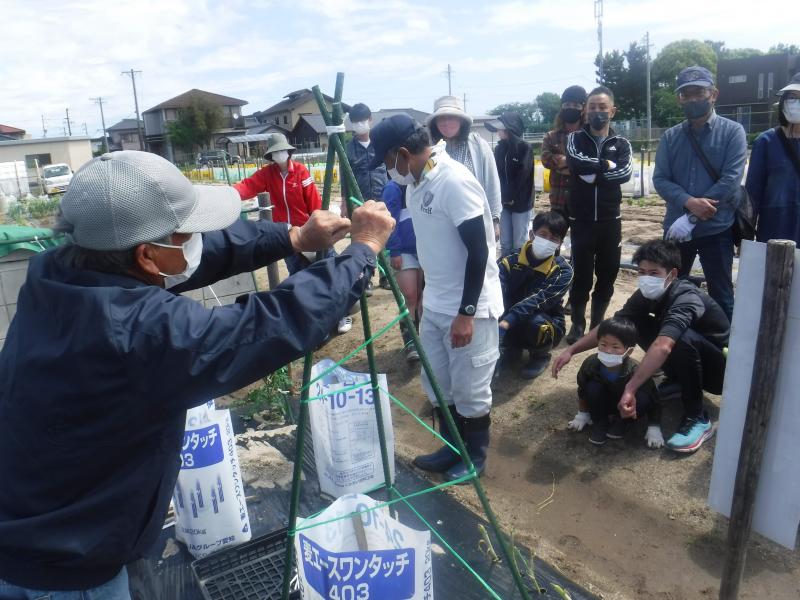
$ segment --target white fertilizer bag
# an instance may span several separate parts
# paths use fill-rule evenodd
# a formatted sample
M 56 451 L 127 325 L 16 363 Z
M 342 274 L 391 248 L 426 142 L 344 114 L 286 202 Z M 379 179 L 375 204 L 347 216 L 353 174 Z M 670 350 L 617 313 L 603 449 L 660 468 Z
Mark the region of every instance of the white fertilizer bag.
M 372 388 L 370 384 L 351 389 L 370 380 L 370 374 L 353 372 L 337 366 L 330 374 L 312 384 L 309 396 L 320 399 L 311 401 L 309 407 L 310 421 L 316 465 L 321 491 L 325 494 L 336 498 L 346 494 L 364 493 L 381 485 L 385 482 Z M 389 400 L 386 394 L 379 392 L 390 471 L 390 478 L 393 483 L 395 474 L 394 455 L 394 439 Z M 324 359 L 312 367 L 312 379 L 323 373 L 336 364 L 332 359 Z M 381 389 L 388 390 L 385 374 L 378 374 L 378 384 Z
M 177 539 L 184 542 L 193 556 L 198 559 L 224 547 L 239 544 L 251 539 L 249 519 L 229 410 L 215 410 L 213 400 L 205 404 L 187 411 L 186 427 L 181 452 L 181 466 L 173 497 L 176 520 L 175 526 Z
M 380 504 L 376 501 L 365 495 L 347 495 L 341 497 L 315 518 L 297 520 L 297 530 L 294 540 L 302 598 L 308 600 L 433 600 L 433 577 L 430 530 L 416 531 L 392 518 L 387 507 L 363 512 Z M 348 515 L 355 512 L 361 512 L 350 517 L 308 528 L 304 527 Z

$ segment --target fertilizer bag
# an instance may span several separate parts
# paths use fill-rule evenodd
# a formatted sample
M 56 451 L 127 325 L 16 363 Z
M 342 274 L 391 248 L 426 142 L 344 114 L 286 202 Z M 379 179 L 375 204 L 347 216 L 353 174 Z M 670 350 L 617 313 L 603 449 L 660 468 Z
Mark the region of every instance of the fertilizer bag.
M 302 598 L 306 600 L 433 600 L 433 576 L 430 531 L 415 531 L 391 517 L 388 507 L 374 508 L 380 504 L 368 496 L 354 494 L 342 496 L 316 517 L 298 520 L 294 540 Z M 346 518 L 327 522 L 340 517 Z
M 173 502 L 176 518 L 175 528 L 177 539 L 184 542 L 195 559 L 203 557 L 224 547 L 238 544 L 250 540 L 251 534 L 249 520 L 231 420 L 229 410 L 215 410 L 213 400 L 201 406 L 187 411 L 186 426 L 181 451 L 181 467 L 173 496 Z

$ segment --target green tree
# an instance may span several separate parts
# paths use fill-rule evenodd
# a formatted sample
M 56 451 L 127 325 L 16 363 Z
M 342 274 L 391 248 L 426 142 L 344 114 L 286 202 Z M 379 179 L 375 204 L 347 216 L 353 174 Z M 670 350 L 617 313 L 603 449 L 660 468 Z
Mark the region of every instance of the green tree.
M 652 99 L 652 114 L 653 124 L 662 127 L 669 127 L 676 124 L 684 119 L 682 111 L 677 101 L 676 95 L 672 89 L 668 87 L 660 87 L 653 92 Z
M 786 53 L 791 54 L 800 54 L 800 47 L 796 44 L 790 44 L 778 43 L 778 44 L 771 46 L 766 54 L 782 54 Z
M 711 46 L 699 40 L 680 40 L 669 44 L 663 48 L 653 62 L 652 69 L 652 75 L 653 81 L 656 85 L 674 88 L 677 75 L 683 69 L 690 66 L 697 65 L 709 69 L 712 73 L 716 73 L 717 56 Z
M 623 82 L 626 74 L 625 57 L 624 53 L 615 49 L 610 52 L 605 53 L 603 59 L 603 75 L 601 79 L 599 70 L 600 60 L 599 54 L 594 61 L 597 68 L 596 75 L 599 85 L 603 85 L 615 91 Z
M 489 111 L 489 115 L 499 115 L 505 112 L 514 112 L 519 114 L 522 119 L 525 130 L 532 129 L 536 122 L 537 112 L 537 106 L 535 102 L 512 102 L 499 105 Z
M 546 124 L 549 124 L 554 122 L 557 115 L 561 108 L 561 104 L 560 95 L 552 92 L 544 92 L 536 97 L 535 102 L 537 108 L 541 116 L 542 122 Z
M 764 55 L 764 52 L 758 49 L 752 48 L 725 48 L 725 41 L 719 41 L 705 40 L 704 43 L 712 48 L 718 60 L 745 58 Z
M 178 109 L 177 119 L 167 123 L 167 135 L 174 146 L 186 152 L 191 152 L 198 148 L 206 147 L 210 142 L 214 132 L 222 127 L 224 120 L 223 112 L 220 106 L 201 99 L 194 99 L 188 107 Z

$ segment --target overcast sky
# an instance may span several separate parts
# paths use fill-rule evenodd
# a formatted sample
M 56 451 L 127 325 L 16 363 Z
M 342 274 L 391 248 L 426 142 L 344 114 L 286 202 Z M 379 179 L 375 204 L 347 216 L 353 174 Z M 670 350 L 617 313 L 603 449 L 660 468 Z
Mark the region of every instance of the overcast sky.
M 107 126 L 135 115 L 130 78 L 120 72 L 132 68 L 143 71 L 137 80 L 141 111 L 194 87 L 247 100 L 245 115 L 271 106 L 292 90 L 319 85 L 331 95 L 337 70 L 345 71 L 345 102 L 364 101 L 374 109 L 409 107 L 430 111 L 435 98 L 449 91 L 444 69 L 451 63 L 453 94 L 466 94 L 468 112 L 478 115 L 503 102 L 531 100 L 542 91 L 560 92 L 573 83 L 592 86 L 597 42 L 593 0 L 524 0 L 491 2 L 471 0 L 309 0 L 297 2 L 263 0 L 84 0 L 80 2 L 40 0 L 0 0 L 0 12 L 4 22 L 0 45 L 0 123 L 23 128 L 36 137 L 42 136 L 41 114 L 45 116 L 48 136 L 63 135 L 65 108 L 70 108 L 73 134 L 82 134 L 84 122 L 91 137 L 100 135 L 100 114 L 90 97 L 104 97 Z M 734 0 L 606 0 L 604 10 L 604 50 L 623 49 L 650 30 L 653 56 L 669 42 L 685 38 L 724 40 L 728 47 L 753 47 L 765 50 L 776 42 L 798 43 L 798 0 L 765 0 L 758 3 L 758 15 L 754 15 L 750 4 Z

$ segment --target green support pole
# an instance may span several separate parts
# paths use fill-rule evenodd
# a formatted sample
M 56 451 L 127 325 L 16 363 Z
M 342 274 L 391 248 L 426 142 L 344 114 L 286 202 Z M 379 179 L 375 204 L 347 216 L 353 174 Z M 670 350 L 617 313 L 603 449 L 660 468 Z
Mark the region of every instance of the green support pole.
M 332 184 L 333 170 L 332 166 L 335 160 L 335 151 L 334 147 L 330 142 L 330 135 L 329 138 L 329 145 L 327 154 L 326 167 L 323 184 L 322 205 L 322 210 L 328 210 L 332 188 Z M 337 104 L 340 105 L 343 89 L 344 73 L 337 74 L 334 96 L 334 103 L 333 110 L 335 119 L 337 116 Z
M 295 461 L 293 467 L 293 483 L 291 493 L 289 520 L 289 529 L 290 533 L 285 554 L 285 563 L 283 579 L 283 591 L 282 596 L 283 600 L 289 599 L 294 547 L 294 536 L 293 531 L 295 527 L 298 514 L 300 493 L 300 484 L 302 473 L 302 466 L 307 423 L 309 410 L 307 400 L 309 396 L 309 389 L 305 386 L 301 392 L 301 396 L 296 433 L 296 444 Z M 304 383 L 310 382 L 313 354 L 309 353 L 304 357 L 303 378 Z
M 517 587 L 524 600 L 530 600 L 530 596 L 514 559 L 513 553 L 504 537 L 500 525 L 477 476 L 471 480 L 486 515 L 498 540 Z M 430 382 L 439 406 L 447 406 L 443 394 L 434 375 L 426 354 L 416 331 L 413 320 L 409 314 L 404 319 L 420 356 L 421 362 Z M 351 167 L 347 159 L 345 149 L 338 135 L 334 135 L 331 142 L 339 156 L 341 173 L 340 180 L 346 179 L 356 198 L 361 202 L 363 201 Z M 475 469 L 449 410 L 441 410 L 447 426 L 464 463 L 469 472 L 474 473 Z M 400 291 L 393 273 L 386 260 L 384 251 L 379 254 L 378 260 L 388 279 L 394 296 L 400 306 L 405 308 L 405 300 Z M 327 125 L 331 125 L 331 116 L 327 110 L 319 85 L 312 88 L 323 118 Z

